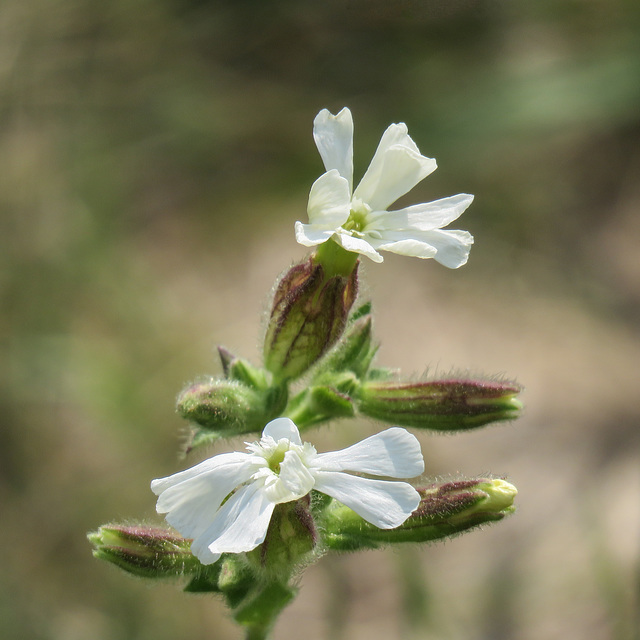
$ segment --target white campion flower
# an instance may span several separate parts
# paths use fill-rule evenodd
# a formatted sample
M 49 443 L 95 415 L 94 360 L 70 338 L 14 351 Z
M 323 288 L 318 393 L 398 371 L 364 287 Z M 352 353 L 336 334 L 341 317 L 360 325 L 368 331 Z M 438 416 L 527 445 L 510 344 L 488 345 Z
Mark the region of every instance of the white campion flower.
M 311 444 L 302 442 L 296 425 L 289 418 L 278 418 L 267 424 L 259 441 L 246 445 L 249 453 L 235 452 L 216 455 L 188 469 L 165 478 L 153 480 L 150 487 L 158 495 L 157 512 L 166 514 L 166 520 L 185 537 L 193 539 L 191 551 L 204 564 L 212 564 L 224 553 L 238 553 L 252 550 L 264 541 L 274 508 L 278 504 L 298 500 L 314 489 L 332 497 L 350 508 L 371 524 L 383 529 L 392 529 L 403 523 L 419 505 L 419 493 L 409 483 L 360 477 L 345 472 L 351 472 L 396 478 L 412 478 L 424 472 L 424 463 L 419 443 L 413 435 L 400 427 L 393 427 L 342 450 L 318 454 Z
M 311 187 L 308 204 L 309 225 L 296 221 L 295 230 L 297 242 L 307 247 L 316 246 L 332 239 L 346 250 L 363 254 L 375 262 L 384 261 L 378 250 L 422 258 L 433 258 L 448 268 L 457 268 L 465 264 L 474 238 L 466 231 L 441 229 L 461 215 L 472 202 L 473 195 L 461 194 L 392 211 L 386 209 L 436 169 L 436 161 L 420 154 L 418 147 L 408 134 L 406 124 L 391 124 L 384 133 L 367 171 L 354 192 L 353 185 L 353 120 L 350 110 L 345 107 L 335 116 L 325 109 L 315 117 L 313 136 L 327 171 Z

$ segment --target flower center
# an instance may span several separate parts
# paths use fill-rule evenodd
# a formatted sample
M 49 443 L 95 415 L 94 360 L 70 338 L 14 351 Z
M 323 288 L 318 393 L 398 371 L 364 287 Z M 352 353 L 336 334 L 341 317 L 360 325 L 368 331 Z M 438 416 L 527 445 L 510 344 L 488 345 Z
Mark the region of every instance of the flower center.
M 274 503 L 288 502 L 299 498 L 307 494 L 313 487 L 315 480 L 308 466 L 316 455 L 315 449 L 308 443 L 301 445 L 293 443 L 286 439 L 281 439 L 276 442 L 270 438 L 264 438 L 259 442 L 253 443 L 247 447 L 253 454 L 258 456 L 266 462 L 266 466 L 262 466 L 252 475 L 252 480 L 263 482 L 266 495 Z
M 371 211 L 370 207 L 360 199 L 353 199 L 351 205 L 350 216 L 342 228 L 346 231 L 350 231 L 353 236 L 361 237 L 366 228 L 368 221 L 368 216 Z
M 268 468 L 276 474 L 280 474 L 280 465 L 285 457 L 286 450 L 280 447 L 279 447 L 267 458 Z

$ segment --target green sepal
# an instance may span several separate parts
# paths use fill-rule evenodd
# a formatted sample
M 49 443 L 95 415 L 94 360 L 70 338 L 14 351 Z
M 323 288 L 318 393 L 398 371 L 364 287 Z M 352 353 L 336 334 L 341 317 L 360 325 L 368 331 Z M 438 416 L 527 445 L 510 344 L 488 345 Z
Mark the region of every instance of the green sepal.
M 383 367 L 370 368 L 367 374 L 367 381 L 383 381 L 392 379 L 397 372 L 389 368 Z
M 266 370 L 253 365 L 248 361 L 244 359 L 236 357 L 223 347 L 219 346 L 218 349 L 226 379 L 240 382 L 251 388 L 258 390 L 263 390 L 268 388 L 270 383 L 270 376 Z
M 326 386 L 314 386 L 304 390 L 291 399 L 283 414 L 288 417 L 296 424 L 301 432 L 312 426 L 333 419 L 355 416 L 355 410 L 350 396 L 338 389 Z
M 339 341 L 329 353 L 322 359 L 313 372 L 313 384 L 335 386 L 342 391 L 351 391 L 337 386 L 334 379 L 337 374 L 350 373 L 355 380 L 359 380 L 365 377 L 379 346 L 372 344 L 372 328 L 371 303 L 366 303 L 357 309 L 349 320 L 348 327 Z
M 234 619 L 240 624 L 249 628 L 255 628 L 263 631 L 263 635 L 255 637 L 267 637 L 267 632 L 274 624 L 279 614 L 295 597 L 297 589 L 277 581 L 273 581 L 259 586 L 240 604 L 233 614 Z
M 147 578 L 165 578 L 199 574 L 202 568 L 201 564 L 190 551 L 191 541 L 184 538 L 172 530 L 140 524 L 136 525 L 107 524 L 102 526 L 97 530 L 86 535 L 93 547 L 93 556 L 111 563 L 123 570 L 134 575 Z
M 264 542 L 255 549 L 246 554 L 247 559 L 257 572 L 286 582 L 293 569 L 305 563 L 316 545 L 318 537 L 314 519 L 310 509 L 310 498 L 308 495 L 293 502 L 277 504 L 272 515 Z
M 312 408 L 318 413 L 327 416 L 328 419 L 336 418 L 351 417 L 355 416 L 355 410 L 351 398 L 347 395 L 329 387 L 313 387 L 310 391 L 310 399 Z
M 219 440 L 224 438 L 225 436 L 219 432 L 194 428 L 194 429 L 184 450 L 184 453 L 189 453 L 196 449 L 211 446 Z
M 312 258 L 293 266 L 283 275 L 275 289 L 272 308 L 265 336 L 263 353 L 265 366 L 277 380 L 289 380 L 297 378 L 307 371 L 333 346 L 343 333 L 351 307 L 356 297 L 358 285 L 357 272 L 357 260 L 353 261 L 349 274 L 328 274 L 322 265 Z
M 188 451 L 211 444 L 221 438 L 226 438 L 241 434 L 262 431 L 268 422 L 281 415 L 287 403 L 288 390 L 285 384 L 270 384 L 266 372 L 261 372 L 266 376 L 264 381 L 254 379 L 254 383 L 264 384 L 264 388 L 256 388 L 237 380 L 223 379 L 208 379 L 191 384 L 180 393 L 177 402 L 177 411 L 194 425 L 192 436 L 187 446 Z M 239 372 L 256 371 L 248 369 L 243 361 L 236 360 Z
M 228 605 L 231 609 L 235 609 L 246 599 L 248 595 L 255 586 L 259 578 L 252 569 L 244 556 L 240 554 L 225 554 L 221 561 L 221 566 L 218 581 L 218 588 L 224 595 Z
M 474 429 L 493 422 L 516 419 L 524 406 L 517 397 L 522 388 L 515 383 L 486 380 L 460 379 L 455 378 L 440 380 L 412 381 L 384 378 L 373 378 L 370 373 L 367 380 L 356 389 L 352 395 L 359 413 L 372 418 L 406 427 L 427 429 L 439 431 L 454 431 Z
M 200 574 L 192 578 L 182 591 L 189 593 L 219 593 L 220 589 L 217 584 L 217 580 L 213 580 L 204 574 Z
M 363 317 L 371 315 L 372 311 L 372 301 L 367 301 L 358 307 L 351 315 L 349 319 L 349 325 L 351 325 L 358 320 Z

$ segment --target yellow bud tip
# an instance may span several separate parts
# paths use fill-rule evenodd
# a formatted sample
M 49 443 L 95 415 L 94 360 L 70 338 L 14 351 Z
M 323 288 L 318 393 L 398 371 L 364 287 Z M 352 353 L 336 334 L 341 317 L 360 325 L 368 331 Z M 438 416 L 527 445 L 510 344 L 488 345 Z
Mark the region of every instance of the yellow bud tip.
M 481 511 L 501 511 L 510 508 L 513 504 L 514 499 L 518 492 L 515 486 L 505 480 L 499 479 L 494 479 L 478 486 L 478 488 L 487 494 L 487 499 L 481 503 Z

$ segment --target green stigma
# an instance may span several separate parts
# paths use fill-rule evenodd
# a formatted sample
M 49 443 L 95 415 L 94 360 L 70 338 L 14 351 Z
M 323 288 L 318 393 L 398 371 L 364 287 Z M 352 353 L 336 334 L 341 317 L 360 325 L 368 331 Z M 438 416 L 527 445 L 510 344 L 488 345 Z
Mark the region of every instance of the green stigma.
M 273 471 L 274 473 L 279 474 L 280 470 L 280 466 L 285 457 L 286 449 L 278 447 L 270 457 L 269 456 L 268 463 L 269 469 Z

